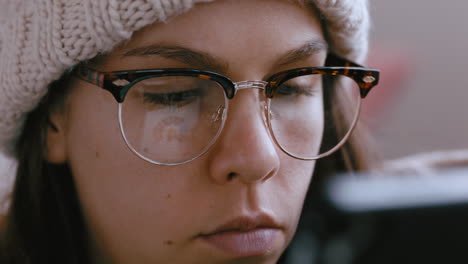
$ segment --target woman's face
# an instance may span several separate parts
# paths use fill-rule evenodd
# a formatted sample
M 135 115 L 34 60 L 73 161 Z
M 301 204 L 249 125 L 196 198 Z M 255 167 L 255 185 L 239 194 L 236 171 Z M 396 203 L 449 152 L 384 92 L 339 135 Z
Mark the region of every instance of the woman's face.
M 65 111 L 51 117 L 58 130 L 50 130 L 48 138 L 48 159 L 53 162 L 67 162 L 71 168 L 92 242 L 101 258 L 118 263 L 275 263 L 293 237 L 315 163 L 311 161 L 300 161 L 287 156 L 276 146 L 269 133 L 258 105 L 255 89 L 242 90 L 231 100 L 225 127 L 217 142 L 205 155 L 187 164 L 172 166 L 153 165 L 139 158 L 128 149 L 120 134 L 116 101 L 109 92 L 82 81 L 75 80 Z M 324 40 L 319 21 L 311 10 L 292 1 L 260 0 L 239 1 L 229 0 L 197 5 L 191 10 L 164 23 L 155 24 L 135 33 L 131 40 L 101 59 L 95 65 L 99 71 L 169 68 L 200 68 L 199 63 L 185 57 L 141 52 L 149 47 L 171 47 L 192 51 L 219 67 L 214 70 L 227 76 L 234 81 L 263 80 L 277 72 L 298 67 L 323 65 L 326 55 Z M 317 50 L 303 49 L 316 45 Z

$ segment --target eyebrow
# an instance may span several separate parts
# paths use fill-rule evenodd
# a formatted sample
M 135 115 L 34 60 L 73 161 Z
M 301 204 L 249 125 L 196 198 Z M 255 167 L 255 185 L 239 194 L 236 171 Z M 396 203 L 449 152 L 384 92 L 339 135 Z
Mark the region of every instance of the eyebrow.
M 196 51 L 186 48 L 178 46 L 172 46 L 164 45 L 155 44 L 147 46 L 140 47 L 130 50 L 124 53 L 123 56 L 140 56 L 157 55 L 165 58 L 172 59 L 197 68 L 207 70 L 223 73 L 227 72 L 228 64 L 221 59 L 206 53 L 200 51 Z
M 172 45 L 167 45 L 153 44 L 148 46 L 138 47 L 125 52 L 122 56 L 146 56 L 157 55 L 165 58 L 172 59 L 197 68 L 222 73 L 226 73 L 228 70 L 228 63 L 219 58 L 204 52 L 196 51 L 183 47 Z M 272 65 L 283 66 L 290 64 L 328 49 L 328 44 L 324 41 L 319 39 L 316 39 L 308 41 L 298 48 L 293 49 L 287 52 L 282 56 Z
M 284 66 L 298 61 L 316 54 L 322 51 L 328 51 L 328 44 L 323 40 L 319 39 L 316 39 L 308 41 L 298 48 L 292 50 L 288 52 L 283 56 L 278 59 L 274 65 L 280 66 Z

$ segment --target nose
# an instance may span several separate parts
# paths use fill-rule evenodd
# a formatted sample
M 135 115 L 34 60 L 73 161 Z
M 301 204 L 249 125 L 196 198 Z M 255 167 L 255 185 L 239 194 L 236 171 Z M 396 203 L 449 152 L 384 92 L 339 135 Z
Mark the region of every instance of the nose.
M 219 184 L 224 184 L 231 181 L 236 180 L 246 183 L 265 181 L 277 174 L 280 166 L 280 161 L 276 147 L 270 135 L 265 119 L 264 108 L 265 100 L 261 90 L 255 89 L 247 89 L 238 92 L 234 98 L 230 101 L 228 114 L 224 128 L 220 137 L 214 147 L 210 152 L 210 176 L 212 180 Z

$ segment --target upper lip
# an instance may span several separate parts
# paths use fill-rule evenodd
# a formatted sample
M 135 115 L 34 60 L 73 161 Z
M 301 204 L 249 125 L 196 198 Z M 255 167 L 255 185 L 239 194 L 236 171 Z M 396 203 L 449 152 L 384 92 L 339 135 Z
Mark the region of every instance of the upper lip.
M 273 217 L 269 215 L 265 214 L 257 214 L 259 215 L 249 216 L 245 215 L 236 217 L 220 225 L 210 232 L 203 234 L 204 236 L 211 235 L 218 233 L 232 231 L 245 232 L 256 229 L 261 228 L 269 228 L 280 229 L 281 227 Z

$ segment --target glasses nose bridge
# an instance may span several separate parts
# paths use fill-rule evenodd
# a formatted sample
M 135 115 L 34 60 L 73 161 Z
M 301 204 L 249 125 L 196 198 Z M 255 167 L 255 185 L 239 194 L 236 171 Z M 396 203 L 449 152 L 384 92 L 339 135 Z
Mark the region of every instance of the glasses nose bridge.
M 260 80 L 250 80 L 246 81 L 234 82 L 235 90 L 235 95 L 238 91 L 242 90 L 247 89 L 253 88 L 251 89 L 256 89 L 265 91 L 266 87 L 268 84 L 268 82 Z M 266 97 L 264 96 L 259 100 L 264 103 L 262 104 L 261 105 L 261 110 L 263 111 L 267 111 L 268 107 L 266 101 Z M 266 122 L 266 116 L 264 116 L 264 122 Z
M 237 91 L 250 88 L 264 90 L 266 87 L 268 83 L 269 82 L 258 80 L 255 80 L 251 81 L 245 81 L 235 82 L 234 84 L 235 88 Z
M 245 81 L 235 82 L 234 84 L 236 93 L 241 90 L 248 89 L 253 88 L 251 89 L 256 89 L 265 91 L 266 87 L 268 84 L 268 82 L 260 80 L 247 80 L 249 81 Z M 267 120 L 268 103 L 266 99 L 267 99 L 266 96 L 260 96 L 259 100 L 260 102 L 260 111 L 263 113 L 262 118 L 265 125 L 268 129 L 269 131 L 269 124 Z

